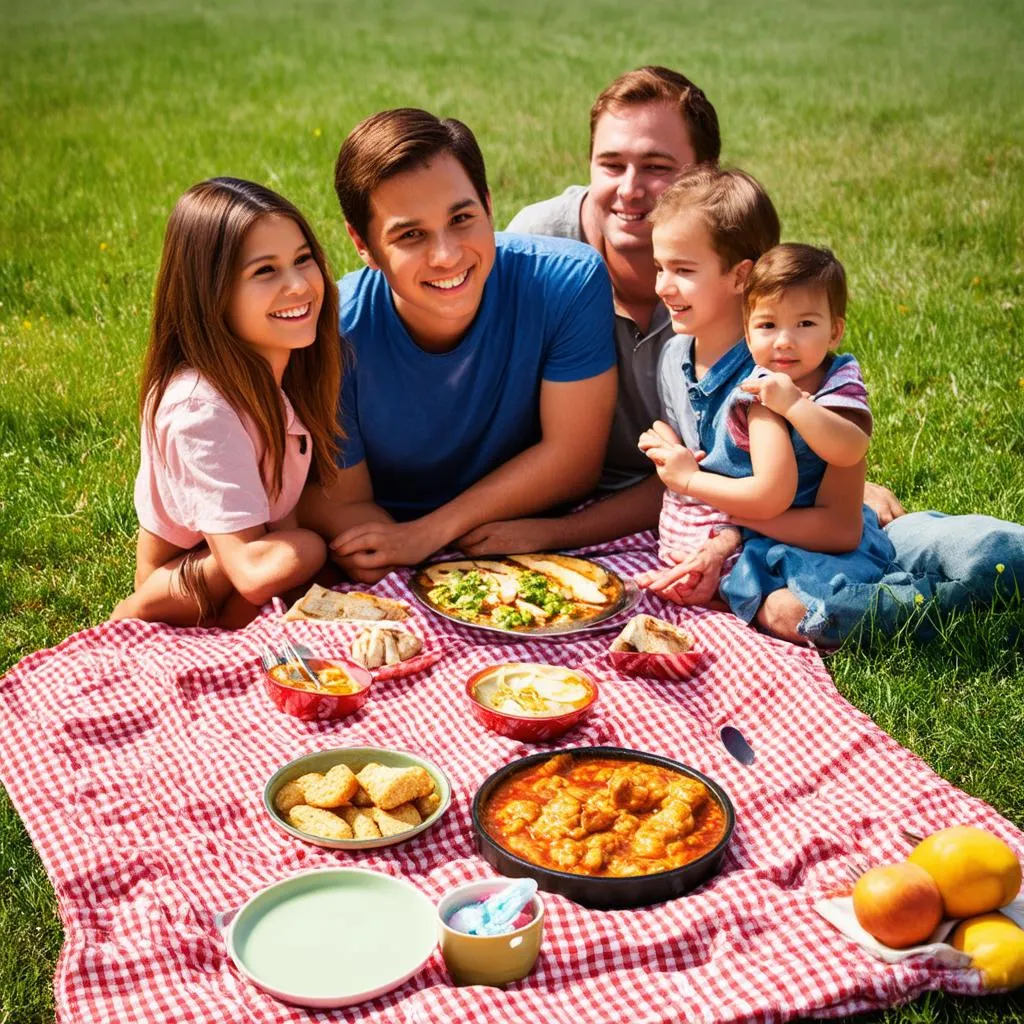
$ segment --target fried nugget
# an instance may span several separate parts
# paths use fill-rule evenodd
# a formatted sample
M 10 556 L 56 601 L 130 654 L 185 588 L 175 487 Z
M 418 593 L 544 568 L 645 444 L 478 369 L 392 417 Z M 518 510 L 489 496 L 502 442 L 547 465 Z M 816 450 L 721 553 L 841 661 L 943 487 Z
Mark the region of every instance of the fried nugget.
M 441 803 L 441 798 L 436 789 L 426 796 L 416 798 L 413 802 L 423 821 L 429 817 L 437 810 Z
M 369 812 L 380 831 L 381 835 L 386 837 L 396 835 L 406 831 L 410 828 L 421 823 L 420 815 L 412 803 L 405 803 L 394 808 L 389 812 L 377 807 L 371 808 Z
M 371 813 L 361 807 L 347 806 L 340 810 L 341 815 L 351 828 L 355 839 L 372 839 L 381 837 L 381 832 L 373 818 Z
M 328 810 L 303 804 L 299 804 L 292 808 L 288 813 L 288 821 L 294 827 L 308 834 L 322 838 L 338 840 L 353 838 L 353 832 L 347 821 Z
M 298 780 L 291 780 L 283 785 L 278 791 L 274 800 L 275 807 L 282 815 L 286 815 L 295 806 L 306 802 L 303 788 L 299 785 Z
M 369 794 L 358 780 L 363 770 L 368 768 L 375 769 L 383 767 L 375 762 L 370 762 L 356 773 L 357 779 L 357 788 L 356 792 L 350 801 L 353 806 L 367 808 L 371 807 L 374 803 Z
M 357 788 L 356 792 L 349 802 L 354 806 L 360 808 L 368 808 L 373 806 L 373 801 L 369 795 L 363 787 L 357 783 Z
M 434 783 L 428 772 L 421 767 L 392 768 L 376 765 L 366 765 L 358 775 L 358 780 L 378 808 L 388 810 L 418 798 L 427 796 L 434 790 Z
M 318 773 L 307 773 L 296 780 L 305 797 L 304 802 L 311 806 L 325 808 L 334 808 L 350 801 L 359 786 L 355 777 L 346 764 L 339 764 L 331 768 L 326 775 Z
M 314 772 L 303 776 L 298 780 L 305 794 L 307 804 L 318 807 L 333 808 L 349 802 L 354 795 L 359 785 L 354 774 L 346 764 L 334 765 L 324 776 Z

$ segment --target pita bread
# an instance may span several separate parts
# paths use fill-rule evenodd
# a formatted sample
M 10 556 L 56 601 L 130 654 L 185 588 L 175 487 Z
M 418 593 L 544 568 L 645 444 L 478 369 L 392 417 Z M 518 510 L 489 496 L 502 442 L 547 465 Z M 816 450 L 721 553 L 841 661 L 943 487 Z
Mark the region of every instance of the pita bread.
M 317 584 L 313 584 L 304 596 L 284 614 L 284 620 L 308 620 L 335 621 L 339 620 L 400 621 L 409 617 L 407 606 L 402 602 L 356 591 L 344 592 L 329 590 Z
M 693 647 L 693 639 L 685 631 L 671 623 L 648 615 L 637 615 L 630 619 L 611 645 L 610 650 L 617 652 L 633 652 L 659 654 L 677 654 L 684 653 Z
M 353 660 L 371 670 L 387 665 L 393 665 L 419 654 L 422 649 L 422 643 L 419 638 L 401 628 L 376 625 L 366 628 L 352 643 L 350 650 Z

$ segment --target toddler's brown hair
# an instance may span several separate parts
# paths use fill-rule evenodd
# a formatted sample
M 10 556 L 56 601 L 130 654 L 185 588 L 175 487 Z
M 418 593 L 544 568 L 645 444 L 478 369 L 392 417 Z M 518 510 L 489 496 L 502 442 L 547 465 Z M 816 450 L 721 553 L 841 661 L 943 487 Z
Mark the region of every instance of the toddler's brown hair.
M 800 243 L 785 243 L 773 247 L 759 258 L 747 279 L 744 290 L 744 322 L 749 321 L 750 316 L 759 301 L 777 297 L 788 289 L 796 287 L 817 287 L 826 293 L 832 319 L 845 319 L 847 302 L 847 286 L 844 268 L 831 250 Z

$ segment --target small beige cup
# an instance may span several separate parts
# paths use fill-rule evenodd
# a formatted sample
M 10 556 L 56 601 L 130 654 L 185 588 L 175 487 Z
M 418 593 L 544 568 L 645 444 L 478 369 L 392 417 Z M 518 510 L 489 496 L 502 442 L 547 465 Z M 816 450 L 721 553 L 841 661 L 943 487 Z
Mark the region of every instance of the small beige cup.
M 453 889 L 442 898 L 437 907 L 441 951 L 449 973 L 457 985 L 475 985 L 502 986 L 525 977 L 533 969 L 540 950 L 543 932 L 544 907 L 538 893 L 527 906 L 533 914 L 532 920 L 521 928 L 501 936 L 474 936 L 450 928 L 445 921 L 457 908 L 486 898 L 507 885 L 505 880 L 489 879 L 464 884 Z

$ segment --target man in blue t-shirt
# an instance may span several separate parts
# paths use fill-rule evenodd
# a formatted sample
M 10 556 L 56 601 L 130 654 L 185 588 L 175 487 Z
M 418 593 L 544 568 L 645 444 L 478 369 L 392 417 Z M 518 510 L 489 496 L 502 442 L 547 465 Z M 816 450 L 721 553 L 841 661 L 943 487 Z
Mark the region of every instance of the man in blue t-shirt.
M 590 492 L 599 480 L 617 394 L 610 278 L 599 255 L 589 246 L 566 240 L 494 235 L 483 158 L 472 132 L 460 122 L 407 108 L 380 113 L 359 123 L 341 146 L 334 181 L 350 237 L 367 267 L 340 281 L 341 332 L 350 352 L 340 399 L 342 428 L 337 482 L 328 490 L 308 487 L 301 508 L 303 519 L 330 538 L 333 557 L 353 578 L 369 583 L 396 566 L 416 564 L 482 523 L 536 513 Z

